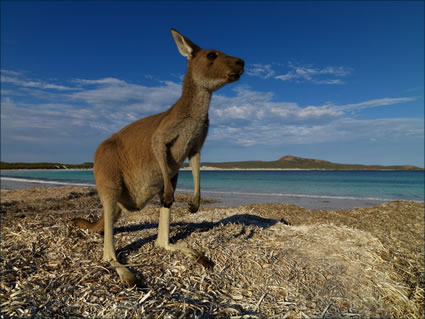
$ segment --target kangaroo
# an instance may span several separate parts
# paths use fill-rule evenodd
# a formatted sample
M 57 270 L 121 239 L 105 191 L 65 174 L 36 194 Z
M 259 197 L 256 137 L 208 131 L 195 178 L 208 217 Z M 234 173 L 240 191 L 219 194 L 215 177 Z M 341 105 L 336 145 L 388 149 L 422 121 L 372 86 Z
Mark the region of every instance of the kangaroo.
M 212 93 L 227 84 L 238 80 L 244 71 L 244 60 L 229 56 L 217 50 L 204 50 L 174 29 L 170 31 L 179 51 L 188 61 L 183 87 L 182 94 L 178 101 L 165 112 L 140 119 L 130 124 L 101 143 L 95 153 L 93 170 L 97 189 L 103 208 L 103 214 L 97 222 L 91 223 L 78 217 L 72 221 L 80 227 L 98 232 L 104 232 L 104 243 L 103 260 L 110 263 L 117 272 L 122 282 L 130 288 L 137 283 L 136 276 L 117 260 L 114 245 L 113 225 L 124 209 L 132 211 L 142 209 L 155 195 L 159 195 L 161 205 L 157 239 L 155 243 L 156 247 L 174 251 L 179 250 L 193 258 L 203 258 L 200 253 L 181 245 L 169 243 L 170 206 L 172 206 L 180 168 L 186 158 L 189 159 L 194 182 L 194 194 L 189 206 L 190 212 L 194 213 L 198 211 L 200 204 L 200 152 L 206 138 L 209 125 L 208 112 Z

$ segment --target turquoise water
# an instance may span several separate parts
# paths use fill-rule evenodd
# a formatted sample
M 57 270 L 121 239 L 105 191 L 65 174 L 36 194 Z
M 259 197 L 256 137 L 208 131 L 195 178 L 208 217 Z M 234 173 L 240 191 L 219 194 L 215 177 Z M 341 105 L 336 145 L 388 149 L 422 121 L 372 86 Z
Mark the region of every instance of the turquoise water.
M 218 171 L 201 171 L 201 187 L 203 192 L 209 192 L 234 194 L 255 195 L 268 194 L 313 197 L 323 197 L 395 200 L 424 200 L 424 171 L 305 171 L 301 170 L 293 171 L 262 171 L 245 170 L 233 171 Z M 42 181 L 40 182 L 57 181 L 67 183 L 94 184 L 93 174 L 91 170 L 25 170 L 21 171 L 2 171 L 0 176 L 11 178 L 23 178 Z M 193 187 L 191 171 L 181 171 L 179 177 L 178 190 L 191 191 Z

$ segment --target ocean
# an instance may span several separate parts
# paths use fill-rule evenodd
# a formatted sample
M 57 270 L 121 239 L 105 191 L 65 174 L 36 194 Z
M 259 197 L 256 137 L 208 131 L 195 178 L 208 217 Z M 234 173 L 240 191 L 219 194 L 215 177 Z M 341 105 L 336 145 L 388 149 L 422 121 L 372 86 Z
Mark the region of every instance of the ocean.
M 224 199 L 226 205 L 234 205 L 270 202 L 290 202 L 310 208 L 351 208 L 355 202 L 360 206 L 370 206 L 383 202 L 395 200 L 401 200 L 424 201 L 424 171 L 381 171 L 319 170 L 201 170 L 201 190 L 203 197 L 212 199 L 217 198 Z M 76 185 L 95 186 L 92 170 L 23 170 L 9 171 L 1 171 L 2 181 L 12 181 L 43 184 Z M 191 170 L 181 170 L 179 176 L 177 192 L 192 192 L 193 186 Z

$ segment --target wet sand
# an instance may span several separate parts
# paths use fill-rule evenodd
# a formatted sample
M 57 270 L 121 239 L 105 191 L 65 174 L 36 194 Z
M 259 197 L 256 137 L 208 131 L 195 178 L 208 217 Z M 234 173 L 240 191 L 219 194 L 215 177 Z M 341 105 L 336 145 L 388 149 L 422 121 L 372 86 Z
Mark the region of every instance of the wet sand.
M 379 200 L 350 198 L 301 196 L 284 196 L 269 194 L 261 194 L 231 193 L 221 192 L 203 191 L 201 187 L 202 198 L 216 202 L 218 206 L 233 207 L 245 205 L 268 203 L 289 203 L 308 209 L 317 210 L 367 208 L 373 207 L 387 201 Z M 54 187 L 63 186 L 63 184 L 52 182 L 50 184 L 24 181 L 20 181 L 1 178 L 1 189 L 6 190 L 13 190 L 24 189 L 30 187 Z M 187 193 L 178 189 L 177 187 L 177 193 Z
M 217 193 L 205 191 L 201 194 L 205 199 L 218 200 L 222 206 L 231 207 L 255 204 L 278 203 L 289 203 L 308 209 L 315 210 L 342 209 L 365 208 L 373 207 L 377 205 L 386 202 L 381 200 L 336 198 L 326 197 L 289 196 L 285 196 L 269 194 L 259 195 L 261 194 L 248 194 Z

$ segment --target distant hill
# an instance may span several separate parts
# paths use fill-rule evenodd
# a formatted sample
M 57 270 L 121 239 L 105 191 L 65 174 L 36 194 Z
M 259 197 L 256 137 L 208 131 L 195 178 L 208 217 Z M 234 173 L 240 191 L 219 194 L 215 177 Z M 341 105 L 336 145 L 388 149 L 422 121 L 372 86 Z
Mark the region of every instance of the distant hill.
M 275 161 L 251 161 L 229 162 L 222 162 L 218 163 L 210 162 L 202 162 L 200 166 L 223 169 L 306 169 L 351 170 L 423 170 L 425 169 L 410 165 L 387 166 L 375 165 L 345 164 L 332 163 L 324 160 L 303 158 L 289 155 L 286 155 Z M 70 169 L 74 168 L 87 169 L 93 168 L 93 163 L 73 164 L 51 163 L 16 163 L 0 162 L 0 169 Z M 190 165 L 185 163 L 183 167 L 187 167 Z
M 89 163 L 89 162 L 81 164 L 72 164 L 52 163 L 48 163 L 44 162 L 38 163 L 26 163 L 20 162 L 16 163 L 0 162 L 0 169 L 70 169 L 74 168 L 83 169 L 88 169 L 93 167 L 93 163 Z
M 341 170 L 422 170 L 424 169 L 412 165 L 394 166 L 369 165 L 351 164 L 341 164 L 329 162 L 324 160 L 303 158 L 289 155 L 286 155 L 275 161 L 252 161 L 230 162 L 215 163 L 207 162 L 202 163 L 202 166 L 224 169 L 238 169 L 236 168 L 245 169 L 318 169 Z

